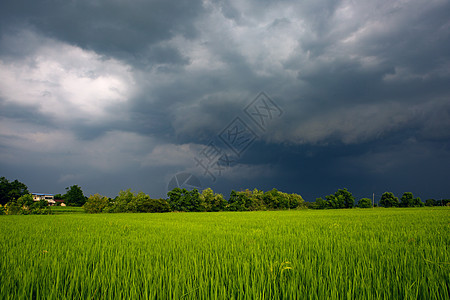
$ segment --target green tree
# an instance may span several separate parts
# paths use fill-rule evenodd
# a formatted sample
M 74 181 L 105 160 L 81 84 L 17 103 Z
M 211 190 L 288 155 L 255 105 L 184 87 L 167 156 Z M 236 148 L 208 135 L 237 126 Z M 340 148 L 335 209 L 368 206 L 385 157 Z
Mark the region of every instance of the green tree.
M 424 207 L 425 205 L 421 200 L 421 198 L 419 197 L 415 198 L 414 199 L 414 207 Z
M 233 189 L 230 193 L 230 196 L 228 202 L 227 210 L 232 211 L 244 211 L 248 210 L 245 203 L 249 202 L 249 198 L 248 200 L 246 193 L 237 192 Z
M 399 206 L 399 202 L 397 197 L 395 197 L 393 193 L 389 192 L 384 192 L 386 193 L 383 193 L 379 202 L 380 205 L 384 207 L 397 207 Z
M 271 209 L 275 209 L 284 208 L 282 207 L 288 203 L 287 199 L 285 199 L 284 195 L 278 192 L 279 191 L 275 188 L 271 190 L 264 193 L 264 203 L 267 208 Z
M 149 197 L 146 197 L 141 199 L 138 203 L 138 212 L 155 213 L 160 213 L 169 212 L 170 210 L 170 206 L 168 202 L 164 199 L 153 199 Z
M 87 200 L 83 193 L 81 189 L 78 185 L 74 185 L 66 188 L 67 193 L 63 196 L 65 201 L 66 205 L 71 206 L 83 206 L 86 202 Z
M 46 200 L 34 201 L 32 194 L 23 195 L 17 199 L 12 200 L 5 205 L 5 212 L 10 215 L 19 214 L 27 215 L 32 214 L 52 214 L 51 208 L 48 206 L 48 202 Z
M 425 202 L 425 206 L 431 206 L 429 207 L 434 206 L 438 205 L 437 204 L 437 201 L 434 199 L 427 199 Z
M 328 207 L 328 205 L 327 201 L 320 197 L 321 198 L 316 198 L 315 204 L 315 208 L 318 209 L 324 209 Z
M 400 200 L 399 206 L 402 207 L 413 207 L 414 205 L 414 198 L 412 193 L 410 192 L 405 192 L 402 196 Z
M 107 207 L 109 201 L 108 197 L 103 196 L 97 193 L 95 194 L 90 196 L 87 201 L 83 206 L 83 209 L 88 213 L 101 213 L 105 207 Z
M 358 207 L 363 208 L 371 208 L 372 206 L 372 200 L 368 198 L 363 198 L 361 199 L 360 199 L 358 203 Z
M 306 207 L 304 199 L 299 195 L 294 193 L 288 195 L 289 201 L 289 206 L 288 208 L 292 209 L 302 207 Z
M 215 212 L 224 210 L 226 208 L 227 202 L 223 197 L 223 195 L 214 193 L 212 189 L 210 188 L 206 188 L 208 189 L 203 190 L 200 196 L 201 203 L 204 208 L 205 211 Z
M 18 205 L 22 207 L 31 207 L 36 202 L 33 200 L 33 196 L 31 194 L 27 194 L 18 198 L 17 201 Z M 44 200 L 46 203 L 48 205 L 47 201 Z
M 200 194 L 196 188 L 191 191 L 185 189 L 175 188 L 173 190 L 168 192 L 168 197 L 169 197 L 168 201 L 172 210 L 177 211 L 194 212 L 205 211 L 205 206 L 200 198 Z
M 335 193 L 335 197 L 337 198 L 341 198 L 341 201 L 343 201 L 343 207 L 346 208 L 353 208 L 355 199 L 351 192 L 348 191 L 347 188 L 343 188 L 345 189 L 337 189 L 339 190 Z M 342 204 L 341 205 L 342 207 Z
M 343 195 L 337 195 L 330 194 L 332 195 L 328 195 L 325 197 L 327 201 L 327 207 L 333 209 L 338 209 L 345 208 L 345 204 L 344 200 L 345 200 Z
M 17 179 L 11 182 L 10 182 L 4 177 L 0 177 L 0 205 L 4 205 L 9 202 L 15 200 L 24 195 L 29 194 L 29 192 L 27 186 L 23 183 L 18 181 Z
M 400 203 L 401 208 L 402 207 L 423 207 L 424 205 L 424 204 L 419 197 L 415 198 L 411 192 L 406 192 L 402 195 Z
M 267 205 L 266 207 L 264 197 L 264 192 L 255 188 L 252 192 L 250 198 L 250 205 L 252 210 L 265 210 L 267 209 Z

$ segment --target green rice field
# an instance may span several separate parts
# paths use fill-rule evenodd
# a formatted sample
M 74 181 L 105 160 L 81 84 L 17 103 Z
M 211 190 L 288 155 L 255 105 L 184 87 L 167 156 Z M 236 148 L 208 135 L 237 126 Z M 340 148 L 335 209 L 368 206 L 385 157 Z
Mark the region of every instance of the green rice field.
M 0 216 L 0 299 L 321 299 L 449 299 L 450 283 L 450 209 L 445 207 L 431 208 L 267 211 L 248 212 L 137 214 L 103 214 L 93 215 L 80 213 L 19 216 Z

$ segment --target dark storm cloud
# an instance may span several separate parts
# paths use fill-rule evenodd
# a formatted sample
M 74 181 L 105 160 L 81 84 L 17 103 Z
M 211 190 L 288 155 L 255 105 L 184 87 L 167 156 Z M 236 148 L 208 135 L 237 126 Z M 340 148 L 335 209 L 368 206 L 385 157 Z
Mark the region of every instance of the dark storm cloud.
M 234 170 L 213 184 L 222 192 L 241 187 L 278 188 L 291 192 L 303 193 L 308 200 L 345 186 L 364 197 L 369 189 L 381 194 L 383 188 L 399 191 L 408 188 L 407 182 L 420 187 L 417 192 L 444 194 L 446 187 L 440 180 L 445 174 L 449 159 L 450 105 L 450 25 L 447 14 L 450 9 L 449 1 L 432 1 L 426 4 L 420 1 L 398 2 L 382 1 L 360 2 L 328 1 L 140 1 L 129 3 L 121 1 L 4 1 L 0 4 L 1 36 L 0 54 L 2 89 L 0 96 L 1 116 L 4 126 L 2 141 L 4 157 L 10 157 L 16 148 L 32 162 L 44 157 L 54 167 L 55 180 L 65 184 L 71 180 L 94 179 L 87 174 L 99 172 L 111 182 L 121 182 L 110 172 L 116 172 L 141 181 L 145 174 L 152 179 L 151 190 L 178 170 L 198 172 L 192 160 L 198 150 L 212 140 L 237 116 L 245 117 L 243 109 L 261 91 L 266 91 L 283 110 L 282 117 L 273 121 L 238 161 Z M 41 146 L 55 138 L 63 139 L 68 146 L 52 152 L 58 162 L 65 161 L 63 170 L 43 151 L 27 151 L 25 145 L 11 138 L 16 136 Z M 416 168 L 424 170 L 423 175 L 406 175 Z M 11 126 L 24 123 L 17 131 Z M 9 161 L 8 171 L 16 166 Z M 106 183 L 102 188 L 109 193 Z
M 129 61 L 136 65 L 164 62 L 177 63 L 187 63 L 177 50 L 166 46 L 159 46 L 158 43 L 165 41 L 178 34 L 188 38 L 193 38 L 198 34 L 193 22 L 202 10 L 201 1 L 137 1 L 132 4 L 121 1 L 25 1 L 3 1 L 0 7 L 0 16 L 3 31 L 11 30 L 18 26 L 30 26 L 42 32 L 48 36 L 88 49 L 94 50 L 102 54 L 116 56 Z

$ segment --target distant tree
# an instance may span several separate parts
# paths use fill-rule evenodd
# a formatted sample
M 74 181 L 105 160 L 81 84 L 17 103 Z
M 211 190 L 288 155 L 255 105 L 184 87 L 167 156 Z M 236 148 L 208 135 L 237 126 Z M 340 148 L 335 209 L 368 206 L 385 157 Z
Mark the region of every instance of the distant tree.
M 425 202 L 425 206 L 431 206 L 429 207 L 434 206 L 438 205 L 437 204 L 437 201 L 434 199 L 427 199 Z
M 359 200 L 358 205 L 359 208 L 371 208 L 372 206 L 372 200 L 368 198 L 363 198 Z
M 20 197 L 29 193 L 27 186 L 23 183 L 18 181 L 17 179 L 11 182 L 10 182 L 4 177 L 0 177 L 0 205 L 4 205 L 9 202 L 12 201 L 16 200 Z
M 337 189 L 339 190 L 335 193 L 335 197 L 338 198 L 342 195 L 341 199 L 343 200 L 343 204 L 344 208 L 353 208 L 355 199 L 351 192 L 348 191 L 347 188 L 343 188 L 345 189 Z
M 78 185 L 74 185 L 66 188 L 67 193 L 63 196 L 65 201 L 66 205 L 71 206 L 83 206 L 86 202 L 87 200 L 83 193 L 81 189 Z
M 264 193 L 264 198 L 263 196 L 265 206 L 270 209 L 277 209 L 283 206 L 284 198 L 278 191 L 276 188 L 273 189 Z
M 188 207 L 188 211 L 194 212 L 198 212 L 205 211 L 204 207 L 200 198 L 200 194 L 198 190 L 196 189 L 192 189 L 194 190 L 188 191 L 189 196 Z
M 17 204 L 22 207 L 31 207 L 35 202 L 32 195 L 31 194 L 27 194 L 22 196 L 17 199 Z M 44 200 L 46 205 L 48 205 L 47 201 Z
M 249 209 L 246 207 L 246 203 L 250 201 L 249 200 L 245 194 L 245 193 L 236 192 L 235 190 L 231 190 L 228 202 L 227 210 L 232 211 L 245 211 Z
M 402 195 L 400 203 L 401 208 L 402 207 L 423 207 L 424 205 L 424 204 L 419 197 L 415 198 L 411 192 L 406 192 Z
M 344 196 L 342 195 L 334 196 L 336 195 L 331 194 L 326 196 L 325 197 L 327 201 L 327 207 L 332 209 L 336 209 L 345 208 Z
M 425 205 L 421 200 L 421 198 L 419 197 L 415 198 L 414 199 L 414 207 L 424 207 Z
M 203 190 L 200 196 L 201 203 L 204 208 L 205 211 L 211 211 L 215 212 L 224 210 L 226 207 L 227 203 L 228 202 L 224 199 L 222 194 L 217 194 L 210 188 L 206 188 L 208 189 Z
M 306 207 L 306 205 L 304 199 L 299 195 L 294 193 L 288 195 L 289 201 L 289 207 L 287 208 L 293 209 L 295 208 Z
M 168 192 L 168 197 L 169 197 L 168 201 L 172 210 L 174 211 L 197 212 L 205 210 L 205 206 L 200 198 L 200 194 L 196 188 L 191 191 L 185 189 L 175 188 L 173 190 Z
M 315 204 L 315 208 L 318 209 L 324 209 L 328 207 L 328 205 L 327 201 L 320 197 L 321 198 L 316 198 Z
M 254 188 L 254 189 L 251 193 L 250 200 L 250 204 L 251 210 L 265 210 L 268 208 L 267 207 L 264 200 L 264 192 L 261 190 L 256 189 L 258 188 Z
M 51 208 L 48 206 L 48 202 L 46 200 L 34 201 L 32 194 L 23 195 L 17 199 L 12 200 L 4 206 L 5 213 L 9 215 L 20 214 L 24 215 L 35 214 L 52 214 Z
M 393 193 L 389 192 L 384 192 L 386 193 L 383 193 L 379 202 L 380 205 L 384 207 L 397 207 L 399 206 L 399 202 L 397 197 L 395 197 Z
M 405 192 L 402 196 L 400 200 L 400 202 L 399 206 L 402 207 L 413 207 L 414 205 L 414 198 L 412 193 L 410 192 Z
M 92 195 L 88 198 L 87 202 L 83 205 L 83 209 L 88 213 L 101 213 L 105 207 L 107 207 L 109 201 L 108 197 L 103 196 L 97 193 L 97 194 Z
M 146 197 L 139 201 L 138 208 L 138 212 L 156 213 L 160 213 L 169 212 L 170 210 L 170 206 L 168 202 L 164 199 L 153 199 L 149 197 L 148 198 Z
M 167 193 L 168 199 L 169 204 L 171 208 L 171 210 L 176 211 L 184 211 L 186 210 L 185 206 L 183 202 L 184 200 L 184 196 L 183 198 L 185 191 L 187 190 L 176 187 Z
M 54 199 L 63 200 L 64 198 L 64 196 L 60 194 L 55 194 L 54 197 Z

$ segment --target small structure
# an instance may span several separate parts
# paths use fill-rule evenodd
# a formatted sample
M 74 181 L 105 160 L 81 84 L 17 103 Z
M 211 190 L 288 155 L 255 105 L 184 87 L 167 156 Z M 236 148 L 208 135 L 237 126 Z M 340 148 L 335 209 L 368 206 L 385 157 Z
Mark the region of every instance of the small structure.
M 67 205 L 65 204 L 63 199 L 54 199 L 55 202 L 57 206 L 63 206 L 63 207 Z
M 33 199 L 35 201 L 46 200 L 50 206 L 52 206 L 56 204 L 56 201 L 54 199 L 54 195 L 52 194 L 34 193 L 32 193 Z

